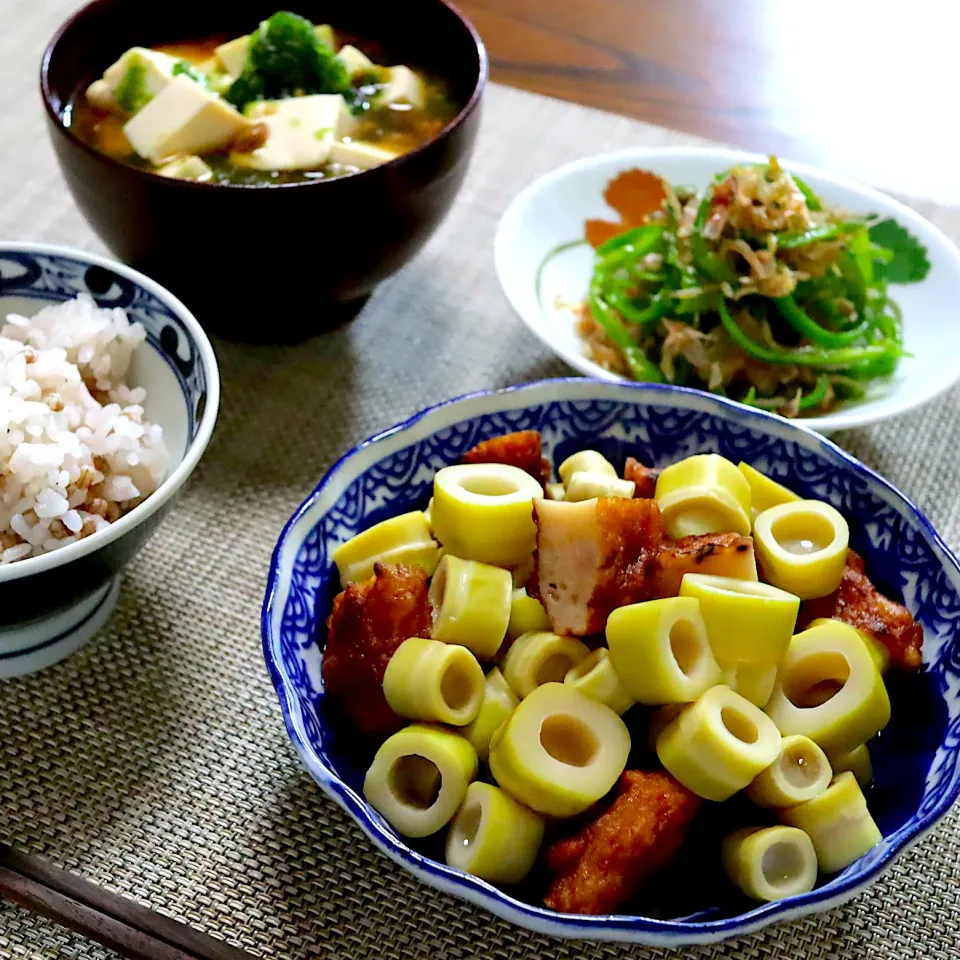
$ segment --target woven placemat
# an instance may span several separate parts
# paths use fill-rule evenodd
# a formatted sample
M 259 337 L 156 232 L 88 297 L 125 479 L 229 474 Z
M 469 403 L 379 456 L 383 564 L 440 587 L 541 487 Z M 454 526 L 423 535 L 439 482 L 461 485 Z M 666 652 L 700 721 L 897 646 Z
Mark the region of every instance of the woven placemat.
M 487 98 L 484 126 L 471 174 L 453 213 L 418 259 L 379 290 L 352 325 L 297 348 L 249 348 L 217 343 L 224 383 L 221 419 L 213 442 L 176 510 L 130 568 L 114 620 L 84 651 L 49 672 L 0 685 L 0 838 L 266 958 L 587 958 L 666 955 L 661 951 L 564 942 L 531 935 L 415 882 L 373 849 L 350 820 L 315 787 L 290 749 L 260 654 L 259 613 L 270 552 L 285 520 L 335 458 L 361 438 L 449 395 L 567 372 L 518 323 L 498 290 L 490 253 L 496 221 L 518 188 L 559 163 L 594 152 L 627 146 L 697 142 L 691 137 L 495 86 Z M 846 907 L 720 947 L 690 950 L 690 957 L 787 958 L 955 958 L 960 955 L 960 822 L 955 811 L 921 847 L 903 857 L 871 891 Z M 74 5 L 63 0 L 5 0 L 4 14 L 18 29 L 0 32 L 0 236 L 98 247 L 61 184 L 44 132 L 34 73 L 44 41 Z M 960 391 L 911 416 L 839 439 L 915 497 L 954 546 L 960 542 L 957 498 Z M 35 917 L 0 903 L 0 957 L 32 958 L 113 956 Z M 960 239 L 960 212 L 916 203 L 921 212 Z

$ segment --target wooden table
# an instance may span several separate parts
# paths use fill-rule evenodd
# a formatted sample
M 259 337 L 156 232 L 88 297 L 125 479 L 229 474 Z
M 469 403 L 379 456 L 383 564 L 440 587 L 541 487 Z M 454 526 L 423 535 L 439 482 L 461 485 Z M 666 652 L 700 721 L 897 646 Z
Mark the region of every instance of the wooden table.
M 957 90 L 957 51 L 949 4 L 920 0 L 904 4 L 880 0 L 478 0 L 455 0 L 477 26 L 488 45 L 494 80 L 742 146 L 816 164 L 884 187 L 960 203 L 960 176 L 951 146 L 956 139 L 952 96 Z

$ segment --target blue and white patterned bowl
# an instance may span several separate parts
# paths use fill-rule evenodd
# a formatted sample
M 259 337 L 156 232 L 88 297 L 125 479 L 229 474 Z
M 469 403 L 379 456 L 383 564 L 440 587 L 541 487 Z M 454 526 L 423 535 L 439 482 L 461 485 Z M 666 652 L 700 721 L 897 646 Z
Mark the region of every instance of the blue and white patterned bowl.
M 960 565 L 916 506 L 887 482 L 827 440 L 782 419 L 693 391 L 653 385 L 623 385 L 572 378 L 536 383 L 496 393 L 475 394 L 436 406 L 359 445 L 335 464 L 285 527 L 273 556 L 262 620 L 264 652 L 290 738 L 312 776 L 330 797 L 346 809 L 380 849 L 426 883 L 470 901 L 522 926 L 551 935 L 677 946 L 715 941 L 841 904 L 873 882 L 901 851 L 929 831 L 960 794 L 960 643 L 955 636 L 960 620 Z M 744 459 L 805 495 L 829 501 L 850 520 L 852 546 L 864 555 L 869 573 L 880 589 L 903 600 L 925 628 L 924 670 L 919 676 L 891 676 L 892 722 L 871 747 L 876 778 L 868 799 L 885 839 L 871 853 L 810 893 L 763 907 L 731 897 L 721 882 L 668 915 L 583 917 L 558 914 L 538 906 L 533 891 L 503 891 L 430 858 L 437 845 L 411 847 L 363 799 L 361 787 L 368 756 L 358 756 L 355 738 L 340 724 L 325 697 L 320 673 L 325 621 L 339 583 L 330 556 L 336 546 L 377 521 L 427 504 L 434 474 L 481 440 L 519 429 L 538 429 L 554 465 L 578 448 L 598 447 L 618 466 L 628 454 L 659 467 L 691 454 L 715 451 L 735 461 Z
M 31 316 L 42 308 L 89 292 L 100 306 L 123 308 L 131 321 L 139 321 L 147 330 L 147 340 L 134 354 L 127 382 L 146 389 L 145 413 L 148 419 L 162 427 L 171 462 L 166 479 L 154 494 L 107 529 L 52 553 L 0 566 L 0 678 L 21 675 L 51 665 L 79 648 L 106 622 L 118 597 L 120 571 L 152 534 L 201 457 L 212 434 L 219 403 L 220 388 L 218 368 L 211 344 L 190 311 L 160 285 L 127 266 L 82 251 L 40 244 L 0 243 L 0 326 L 9 311 Z

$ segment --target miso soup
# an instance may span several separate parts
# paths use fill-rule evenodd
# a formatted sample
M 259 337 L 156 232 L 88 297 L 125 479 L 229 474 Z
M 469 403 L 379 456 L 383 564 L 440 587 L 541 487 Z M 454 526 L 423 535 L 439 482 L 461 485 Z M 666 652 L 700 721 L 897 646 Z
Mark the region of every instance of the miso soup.
M 226 184 L 267 185 L 317 180 L 357 173 L 413 151 L 436 136 L 459 112 L 443 82 L 415 67 L 379 64 L 360 49 L 360 41 L 339 43 L 331 26 L 314 24 L 294 14 L 280 11 L 262 23 L 252 34 L 234 38 L 216 37 L 200 42 L 128 50 L 74 101 L 63 120 L 86 142 L 99 151 L 132 166 L 177 179 Z

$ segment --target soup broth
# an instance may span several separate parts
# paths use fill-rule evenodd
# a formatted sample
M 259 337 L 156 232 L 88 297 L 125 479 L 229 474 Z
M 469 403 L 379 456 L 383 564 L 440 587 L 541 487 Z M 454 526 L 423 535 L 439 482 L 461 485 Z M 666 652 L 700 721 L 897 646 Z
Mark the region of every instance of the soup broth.
M 413 151 L 436 136 L 459 112 L 444 82 L 420 70 L 403 66 L 385 67 L 373 60 L 371 44 L 334 34 L 328 27 L 310 25 L 339 74 L 349 78 L 338 94 L 295 89 L 280 96 L 257 96 L 244 103 L 236 92 L 251 77 L 269 90 L 272 80 L 257 78 L 249 49 L 275 18 L 268 20 L 250 38 L 245 59 L 232 57 L 229 51 L 246 39 L 222 37 L 129 51 L 95 83 L 77 95 L 63 119 L 81 139 L 100 152 L 135 167 L 175 178 L 223 184 L 270 185 L 312 181 L 356 173 Z M 158 125 L 172 126 L 167 116 L 187 117 L 184 128 L 170 140 L 169 151 L 154 133 Z M 189 119 L 191 109 L 202 113 L 202 123 Z M 140 102 L 131 97 L 130 88 L 143 92 Z M 218 124 L 222 129 L 218 140 L 212 128 Z

